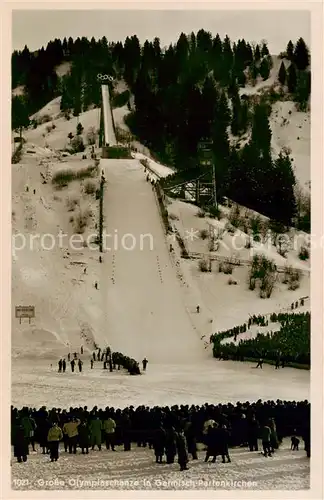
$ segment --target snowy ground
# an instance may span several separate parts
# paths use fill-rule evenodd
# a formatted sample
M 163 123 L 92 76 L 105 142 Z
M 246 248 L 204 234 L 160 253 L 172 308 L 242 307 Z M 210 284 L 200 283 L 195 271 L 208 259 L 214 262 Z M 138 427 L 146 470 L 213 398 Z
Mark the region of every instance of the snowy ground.
M 84 368 L 82 373 L 71 373 L 69 366 L 65 374 L 58 373 L 56 364 L 50 367 L 52 360 L 26 359 L 12 359 L 12 403 L 18 407 L 25 406 L 40 407 L 45 404 L 48 408 L 54 407 L 67 408 L 71 406 L 106 407 L 111 406 L 123 408 L 129 405 L 137 406 L 143 404 L 151 406 L 181 404 L 213 404 L 242 401 L 273 400 L 302 400 L 310 398 L 310 371 L 287 368 L 277 370 L 271 365 L 264 365 L 262 370 L 255 368 L 256 364 L 227 361 L 217 361 L 210 356 L 203 362 L 195 362 L 184 364 L 151 363 L 149 358 L 149 363 L 146 373 L 135 377 L 123 371 L 110 372 L 103 369 L 102 362 L 96 362 L 93 370 L 90 369 L 90 354 L 83 355 Z
M 243 448 L 230 450 L 231 464 L 222 464 L 219 456 L 216 464 L 204 463 L 204 451 L 198 452 L 198 460 L 189 462 L 189 471 L 180 472 L 178 463 L 155 465 L 153 450 L 135 448 L 125 453 L 121 447 L 117 447 L 115 453 L 108 451 L 90 451 L 89 455 L 68 455 L 63 451 L 58 461 L 50 464 L 49 457 L 38 453 L 31 453 L 26 464 L 19 464 L 13 460 L 11 480 L 12 488 L 16 490 L 131 490 L 270 490 L 302 490 L 310 488 L 310 463 L 301 444 L 299 452 L 290 452 L 290 441 L 285 439 L 280 449 L 271 457 L 265 458 L 258 452 L 250 452 Z

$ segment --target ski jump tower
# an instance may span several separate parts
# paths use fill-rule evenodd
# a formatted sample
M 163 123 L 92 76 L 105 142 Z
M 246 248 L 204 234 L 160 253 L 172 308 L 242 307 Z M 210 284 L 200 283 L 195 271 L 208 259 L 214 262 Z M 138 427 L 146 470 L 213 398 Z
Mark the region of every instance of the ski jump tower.
M 101 121 L 103 129 L 102 152 L 102 158 L 108 158 L 108 148 L 111 146 L 116 146 L 117 143 L 115 135 L 114 125 L 113 118 L 110 101 L 110 96 L 109 89 L 108 85 L 101 85 L 101 94 L 102 98 L 101 105 Z

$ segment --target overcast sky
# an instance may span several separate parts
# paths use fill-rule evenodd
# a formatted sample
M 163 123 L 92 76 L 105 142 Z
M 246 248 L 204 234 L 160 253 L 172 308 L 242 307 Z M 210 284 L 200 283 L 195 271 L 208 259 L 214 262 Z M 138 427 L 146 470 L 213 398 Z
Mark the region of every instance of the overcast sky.
M 109 41 L 123 41 L 128 36 L 137 35 L 141 42 L 159 37 L 163 46 L 176 41 L 182 31 L 187 34 L 192 31 L 196 32 L 202 28 L 210 32 L 215 36 L 218 32 L 223 39 L 227 33 L 232 41 L 243 38 L 247 41 L 259 42 L 263 39 L 267 40 L 269 49 L 272 54 L 277 54 L 285 49 L 290 38 L 294 43 L 299 37 L 303 37 L 308 45 L 310 41 L 310 14 L 306 11 L 264 11 L 260 10 L 242 11 L 195 11 L 191 10 L 176 11 L 172 10 L 166 11 L 148 10 L 144 11 L 134 10 L 125 11 L 109 10 L 53 10 L 17 10 L 13 12 L 12 37 L 13 49 L 21 50 L 26 44 L 31 51 L 47 45 L 48 41 L 57 38 L 62 39 L 70 36 L 74 38 L 85 36 L 90 39 L 92 36 L 96 39 L 106 36 Z

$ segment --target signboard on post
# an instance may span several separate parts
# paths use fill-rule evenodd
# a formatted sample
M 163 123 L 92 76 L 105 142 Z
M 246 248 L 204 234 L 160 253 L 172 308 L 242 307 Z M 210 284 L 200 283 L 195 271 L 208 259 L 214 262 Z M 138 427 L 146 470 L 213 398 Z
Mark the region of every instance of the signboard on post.
M 24 318 L 28 318 L 30 323 L 31 318 L 34 318 L 35 316 L 35 306 L 16 306 L 15 309 L 15 317 L 20 319 L 20 325 L 21 323 L 21 319 Z

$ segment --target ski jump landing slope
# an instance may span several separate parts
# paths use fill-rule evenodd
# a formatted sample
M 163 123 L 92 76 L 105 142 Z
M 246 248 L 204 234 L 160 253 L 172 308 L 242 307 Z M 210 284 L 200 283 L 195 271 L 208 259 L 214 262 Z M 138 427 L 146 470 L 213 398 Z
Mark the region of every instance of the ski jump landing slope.
M 113 146 L 117 144 L 115 135 L 114 130 L 112 114 L 110 104 L 110 96 L 109 89 L 108 85 L 102 85 L 101 88 L 102 95 L 103 111 L 104 130 L 105 144 L 109 144 L 109 145 Z
M 177 363 L 198 361 L 208 356 L 198 332 L 194 328 L 191 317 L 183 301 L 183 294 L 169 252 L 160 216 L 155 193 L 150 183 L 146 181 L 143 167 L 138 160 L 119 160 L 101 159 L 101 165 L 106 179 L 104 201 L 104 229 L 106 233 L 106 252 L 103 258 L 103 272 L 100 284 L 104 317 L 104 329 L 113 349 L 140 360 L 145 356 L 153 363 Z M 112 145 L 113 125 L 107 86 L 102 86 L 105 134 L 108 143 Z

